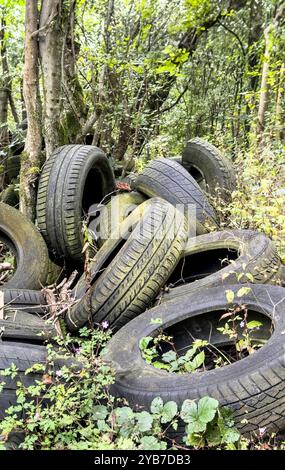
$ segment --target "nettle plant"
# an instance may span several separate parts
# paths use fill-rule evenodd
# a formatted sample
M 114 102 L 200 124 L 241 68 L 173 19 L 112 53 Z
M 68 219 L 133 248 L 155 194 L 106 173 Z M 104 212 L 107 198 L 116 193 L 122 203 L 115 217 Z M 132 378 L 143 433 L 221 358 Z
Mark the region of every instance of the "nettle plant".
M 15 432 L 20 436 L 20 448 L 29 450 L 40 449 L 69 449 L 82 450 L 127 449 L 162 450 L 169 448 L 182 448 L 188 446 L 198 448 L 205 445 L 219 445 L 234 446 L 240 436 L 234 428 L 231 412 L 220 408 L 218 402 L 208 397 L 201 398 L 198 402 L 186 400 L 180 413 L 174 400 L 165 403 L 158 397 L 153 400 L 149 411 L 132 410 L 124 400 L 115 398 L 109 394 L 109 387 L 114 381 L 114 371 L 104 361 L 105 347 L 111 333 L 104 331 L 102 327 L 95 330 L 82 329 L 79 338 L 74 339 L 67 335 L 64 339 L 57 338 L 57 345 L 47 344 L 47 358 L 44 364 L 36 364 L 24 373 L 28 376 L 34 375 L 33 385 L 26 386 L 21 380 L 17 382 L 16 397 L 16 404 L 7 409 L 6 415 L 0 424 L 0 448 L 6 448 Z M 181 419 L 187 424 L 184 441 L 177 443 L 168 435 L 170 429 L 176 430 Z M 4 383 L 6 378 L 17 381 L 18 369 L 13 364 L 1 373 Z

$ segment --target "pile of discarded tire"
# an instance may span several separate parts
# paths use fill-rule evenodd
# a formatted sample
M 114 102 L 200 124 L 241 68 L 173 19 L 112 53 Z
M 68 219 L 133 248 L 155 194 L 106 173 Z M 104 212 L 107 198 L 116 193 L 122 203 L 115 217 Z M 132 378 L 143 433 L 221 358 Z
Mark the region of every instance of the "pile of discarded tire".
M 219 230 L 219 221 L 214 207 L 209 201 L 218 196 L 228 203 L 235 186 L 235 172 L 230 161 L 211 144 L 197 138 L 188 142 L 181 158 L 160 158 L 149 163 L 141 173 L 116 182 L 110 162 L 101 149 L 86 145 L 67 145 L 56 150 L 43 166 L 38 186 L 36 226 L 27 220 L 17 209 L 5 203 L 0 202 L 0 371 L 15 363 L 26 382 L 34 379 L 23 374 L 33 363 L 45 361 L 44 341 L 57 335 L 56 327 L 44 323 L 51 310 L 44 287 L 61 282 L 62 272 L 71 273 L 76 269 L 81 276 L 71 288 L 70 296 L 73 301 L 60 320 L 67 331 L 75 335 L 82 326 L 107 324 L 115 333 L 108 344 L 107 361 L 112 364 L 116 374 L 116 383 L 110 388 L 113 395 L 126 398 L 133 407 L 148 407 L 155 396 L 176 401 L 179 406 L 186 399 L 195 399 L 208 395 L 234 410 L 237 425 L 244 434 L 263 427 L 276 432 L 285 428 L 285 360 L 284 354 L 285 310 L 284 272 L 274 244 L 265 234 L 249 230 Z M 193 373 L 174 374 L 146 363 L 141 354 L 140 341 L 143 337 L 156 336 L 162 331 L 172 336 L 178 350 L 188 349 L 195 339 L 210 339 L 216 348 L 225 343 L 225 337 L 217 330 L 221 316 L 231 308 L 246 305 L 249 318 L 261 319 L 262 326 L 258 332 L 259 337 L 266 340 L 264 346 L 241 360 L 224 367 Z M 15 402 L 15 384 L 11 378 L 0 395 L 0 417 L 6 408 Z M 14 270 L 6 277 L 5 269 L 9 272 L 3 253 L 5 246 L 15 259 Z M 85 256 L 86 232 L 88 240 L 92 239 L 87 276 Z M 247 287 L 240 297 L 241 284 Z M 226 291 L 232 292 L 232 301 L 227 296 Z M 38 333 L 44 331 L 44 336 L 39 338 Z

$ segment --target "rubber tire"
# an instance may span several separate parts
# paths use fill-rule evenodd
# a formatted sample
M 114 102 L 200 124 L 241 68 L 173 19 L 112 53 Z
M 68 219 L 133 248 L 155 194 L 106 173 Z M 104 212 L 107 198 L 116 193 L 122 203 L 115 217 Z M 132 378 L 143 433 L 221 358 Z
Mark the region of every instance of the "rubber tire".
M 276 247 L 272 241 L 262 233 L 246 230 L 227 231 L 216 232 L 189 239 L 184 250 L 181 263 L 187 263 L 187 257 L 190 257 L 188 262 L 191 262 L 191 255 L 204 252 L 208 252 L 219 249 L 237 250 L 239 255 L 235 261 L 227 266 L 201 279 L 172 288 L 163 293 L 161 299 L 162 303 L 197 290 L 201 291 L 206 288 L 231 284 L 236 283 L 247 284 L 251 282 L 259 284 L 277 284 L 281 274 L 281 262 Z M 238 275 L 245 272 L 245 275 L 238 279 Z M 248 278 L 246 274 L 253 276 Z
M 35 342 L 41 344 L 46 340 L 51 340 L 56 337 L 58 333 L 54 325 L 46 323 L 43 319 L 25 311 L 13 310 L 6 310 L 5 308 L 4 319 L 0 319 L 1 338 L 5 340 L 10 339 L 21 341 Z
M 4 293 L 4 301 L 5 309 L 24 310 L 30 313 L 34 313 L 42 315 L 46 315 L 48 312 L 48 308 L 46 304 L 46 300 L 44 294 L 40 291 L 35 290 L 13 289 L 9 289 L 0 287 L 0 292 Z
M 189 204 L 195 204 L 196 208 L 197 225 L 196 230 L 198 235 L 208 231 L 207 224 L 217 227 L 218 224 L 216 215 L 214 210 L 199 186 L 192 176 L 178 163 L 165 158 L 161 158 L 156 160 L 151 161 L 138 176 L 133 185 L 135 189 L 150 197 L 157 196 L 166 200 L 175 206 L 181 204 L 186 206 Z
M 45 364 L 47 355 L 46 352 L 46 348 L 42 346 L 12 341 L 0 341 L 0 371 L 10 368 L 13 363 L 20 370 L 15 380 L 10 377 L 2 377 L 0 374 L 0 382 L 5 384 L 0 396 L 0 418 L 3 418 L 5 410 L 12 405 L 16 405 L 16 391 L 17 387 L 16 383 L 19 381 L 28 386 L 33 385 L 35 380 L 36 379 L 41 380 L 41 374 L 33 374 L 25 375 L 25 371 L 37 363 Z
M 155 336 L 158 331 L 179 323 L 181 321 L 208 312 L 223 310 L 227 311 L 229 306 L 227 303 L 224 289 L 219 287 L 207 289 L 175 300 L 166 305 L 161 305 L 140 315 L 119 331 L 108 343 L 108 352 L 104 359 L 116 370 L 116 382 L 110 389 L 111 394 L 127 400 L 131 406 L 135 406 L 148 408 L 155 397 L 160 396 L 164 402 L 174 400 L 180 407 L 185 399 L 198 399 L 204 396 L 209 396 L 217 399 L 221 405 L 226 405 L 233 409 L 236 423 L 242 433 L 248 433 L 264 426 L 267 432 L 276 432 L 285 428 L 285 368 L 284 345 L 285 318 L 284 314 L 285 304 L 284 288 L 275 286 L 252 285 L 250 293 L 239 299 L 236 294 L 241 285 L 228 287 L 235 293 L 235 305 L 245 305 L 274 319 L 274 331 L 268 342 L 252 355 L 225 367 L 202 373 L 188 374 L 176 374 L 157 369 L 145 362 L 141 355 L 139 344 L 140 339 L 147 336 Z M 153 324 L 151 319 L 161 318 L 162 324 Z
M 191 168 L 197 169 L 204 177 L 207 191 L 214 197 L 216 197 L 218 193 L 225 201 L 231 200 L 231 194 L 236 186 L 235 170 L 230 160 L 225 157 L 215 146 L 204 140 L 199 138 L 194 138 L 188 142 L 182 154 L 182 163 L 191 174 Z M 202 184 L 200 180 L 198 184 Z
M 45 239 L 49 249 L 56 257 L 64 257 L 77 262 L 83 262 L 82 250 L 83 246 L 82 224 L 83 210 L 83 200 L 89 203 L 87 209 L 94 203 L 99 202 L 115 189 L 115 182 L 112 168 L 105 154 L 98 147 L 83 145 L 67 145 L 57 149 L 44 165 L 39 183 L 37 203 L 37 218 L 39 228 Z M 93 187 L 89 189 L 90 181 L 87 176 L 92 177 L 91 170 L 96 176 L 99 175 L 99 182 L 94 177 Z M 102 185 L 96 195 L 96 183 Z M 90 190 L 85 200 L 84 190 Z M 94 199 L 89 195 L 94 188 Z
M 166 201 L 159 198 L 155 198 L 146 201 L 135 209 L 120 226 L 121 237 L 112 234 L 111 238 L 104 244 L 97 254 L 91 266 L 91 278 L 97 273 L 97 278 L 93 278 L 91 287 L 81 299 L 85 281 L 83 276 L 78 284 L 77 291 L 78 303 L 70 308 L 66 316 L 66 326 L 72 333 L 87 324 L 90 318 L 90 307 L 92 312 L 92 321 L 98 323 L 106 320 L 114 331 L 118 329 L 137 315 L 146 310 L 164 284 L 178 262 L 187 239 L 186 221 L 184 216 Z M 135 221 L 136 225 L 128 239 L 124 243 L 124 237 Z M 116 249 L 120 249 L 110 263 L 110 256 Z
M 104 243 L 104 242 L 110 238 L 112 230 L 117 231 L 119 226 L 134 209 L 145 201 L 145 197 L 140 193 L 134 191 L 130 192 L 124 192 L 112 197 L 110 201 L 101 209 L 100 214 L 89 227 L 92 231 L 92 237 L 95 237 L 96 243 L 100 248 Z M 112 212 L 116 209 L 116 213 Z M 111 216 L 115 215 L 115 217 Z
M 34 372 L 29 374 L 25 374 L 25 371 L 38 363 L 46 365 L 47 355 L 46 347 L 39 345 L 20 342 L 14 340 L 0 341 L 0 372 L 10 368 L 13 363 L 18 370 L 17 377 L 13 378 L 0 375 L 0 385 L 4 383 L 4 387 L 0 395 L 0 418 L 4 417 L 5 410 L 12 405 L 16 405 L 16 398 L 17 382 L 20 382 L 27 387 L 35 384 L 35 380 L 41 381 L 43 374 Z M 80 364 L 75 360 L 65 360 L 60 358 L 55 361 L 54 373 L 59 368 L 66 364 L 70 367 L 74 366 L 80 368 Z
M 3 285 L 7 288 L 40 289 L 45 283 L 47 278 L 49 263 L 48 251 L 45 243 L 41 235 L 34 225 L 22 214 L 17 210 L 3 203 L 0 203 L 0 239 L 9 244 L 15 253 L 17 260 L 17 267 L 15 272 L 11 279 Z

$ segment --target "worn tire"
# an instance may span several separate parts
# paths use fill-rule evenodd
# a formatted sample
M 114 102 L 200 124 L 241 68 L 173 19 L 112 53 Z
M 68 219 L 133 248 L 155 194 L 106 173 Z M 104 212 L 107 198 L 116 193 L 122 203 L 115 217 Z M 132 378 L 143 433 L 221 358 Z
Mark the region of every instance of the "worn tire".
M 57 336 L 58 332 L 53 324 L 48 324 L 41 318 L 36 315 L 23 311 L 8 309 L 10 310 L 5 310 L 4 319 L 0 319 L 1 338 L 5 340 L 14 339 L 12 340 L 34 342 L 42 345 L 44 340 L 51 340 Z
M 181 261 L 169 281 L 169 286 L 179 284 L 179 279 L 185 277 L 197 279 L 183 284 L 166 290 L 163 294 L 160 300 L 167 301 L 197 290 L 200 291 L 205 288 L 238 283 L 277 284 L 281 274 L 281 264 L 276 247 L 272 241 L 262 233 L 247 230 L 215 232 L 200 236 L 196 238 L 189 239 L 185 247 Z M 231 262 L 226 266 L 222 268 L 222 263 L 227 256 Z M 232 255 L 237 252 L 236 260 Z M 199 275 L 204 277 L 199 279 Z
M 214 197 L 216 197 L 218 193 L 226 202 L 231 198 L 231 194 L 235 187 L 235 171 L 230 160 L 225 157 L 215 146 L 204 140 L 199 138 L 194 138 L 188 142 L 182 154 L 182 164 L 201 186 L 205 189 Z
M 48 313 L 48 308 L 46 304 L 46 300 L 44 294 L 40 291 L 35 290 L 15 289 L 10 289 L 1 287 L 0 290 L 4 295 L 4 302 L 5 310 L 11 309 L 14 310 L 24 310 L 30 313 L 34 313 L 44 315 Z
M 0 240 L 7 244 L 14 253 L 17 261 L 17 267 L 14 274 L 10 280 L 3 285 L 7 288 L 39 289 L 45 284 L 47 277 L 49 263 L 48 252 L 46 245 L 41 235 L 33 224 L 22 214 L 17 210 L 3 203 L 0 203 Z
M 140 315 L 119 331 L 109 342 L 106 359 L 116 370 L 116 381 L 109 391 L 114 395 L 126 399 L 131 405 L 148 408 L 153 399 L 159 395 L 164 401 L 175 400 L 180 407 L 185 399 L 198 399 L 204 396 L 216 398 L 221 404 L 233 408 L 236 424 L 242 433 L 249 433 L 265 426 L 267 432 L 283 430 L 285 426 L 285 368 L 284 345 L 285 318 L 284 314 L 285 304 L 285 289 L 274 286 L 252 285 L 250 293 L 241 298 L 236 295 L 240 285 L 229 287 L 235 294 L 235 305 L 247 305 L 249 309 L 273 320 L 274 331 L 267 343 L 260 349 L 247 357 L 228 366 L 204 372 L 176 374 L 157 369 L 145 362 L 141 355 L 139 344 L 140 338 L 158 335 L 158 330 L 166 329 L 188 319 L 198 317 L 198 322 L 205 312 L 220 312 L 227 311 L 229 307 L 227 303 L 224 288 L 212 288 L 182 297 L 165 305 L 161 305 Z M 159 317 L 162 323 L 155 325 L 151 320 Z M 198 329 L 195 334 L 195 338 L 199 338 Z
M 214 210 L 208 201 L 205 195 L 197 183 L 187 171 L 178 163 L 165 158 L 161 158 L 156 160 L 151 161 L 143 171 L 138 176 L 133 185 L 134 188 L 150 197 L 157 196 L 166 200 L 175 206 L 182 205 L 186 208 L 189 205 L 195 204 L 197 223 L 197 235 L 208 232 L 207 224 L 217 227 L 218 224 L 216 215 Z
M 77 294 L 79 302 L 70 309 L 66 317 L 66 323 L 69 330 L 73 332 L 88 323 L 89 319 L 97 323 L 107 321 L 113 329 L 118 329 L 149 306 L 175 267 L 180 257 L 187 238 L 185 217 L 170 204 L 159 198 L 153 198 L 138 206 L 120 226 L 120 236 L 113 234 L 97 253 L 91 266 L 91 287 L 81 300 L 85 282 L 83 277 L 78 283 Z M 134 224 L 137 224 L 129 237 L 124 241 L 125 236 Z M 110 256 L 114 257 L 110 263 Z M 92 318 L 89 317 L 92 310 Z
M 65 257 L 80 263 L 83 259 L 82 252 L 83 243 L 82 224 L 82 218 L 92 205 L 101 202 L 105 196 L 111 193 L 115 187 L 115 182 L 112 168 L 105 154 L 98 147 L 83 145 L 67 145 L 57 149 L 44 165 L 39 183 L 37 203 L 37 218 L 39 228 L 48 245 L 49 250 L 58 257 Z
M 129 192 L 120 193 L 113 197 L 111 199 L 106 205 L 101 208 L 99 217 L 95 219 L 88 227 L 91 232 L 92 238 L 96 239 L 96 243 L 100 248 L 106 240 L 110 237 L 112 231 L 117 231 L 120 224 L 136 207 L 145 201 L 145 197 L 137 192 L 133 191 Z
M 0 371 L 3 371 L 8 368 L 13 364 L 20 370 L 16 379 L 12 379 L 11 377 L 2 377 L 0 374 L 0 384 L 5 383 L 4 387 L 0 395 L 0 417 L 4 417 L 5 410 L 10 406 L 16 404 L 16 397 L 17 381 L 20 381 L 27 386 L 33 385 L 36 378 L 41 379 L 41 374 L 25 375 L 25 371 L 37 363 L 45 364 L 46 360 L 46 348 L 42 346 L 24 343 L 25 342 L 5 341 L 0 341 Z

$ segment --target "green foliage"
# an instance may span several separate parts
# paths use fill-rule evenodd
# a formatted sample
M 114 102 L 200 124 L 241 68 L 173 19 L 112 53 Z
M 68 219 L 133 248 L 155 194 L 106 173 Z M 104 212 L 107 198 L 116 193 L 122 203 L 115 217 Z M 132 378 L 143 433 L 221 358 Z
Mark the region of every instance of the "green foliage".
M 203 397 L 197 403 L 191 400 L 187 400 L 183 403 L 181 411 L 181 417 L 186 424 L 186 433 L 187 435 L 184 439 L 185 443 L 191 447 L 200 448 L 206 445 L 210 447 L 214 446 L 218 446 L 222 444 L 233 444 L 240 440 L 240 434 L 234 426 L 234 422 L 232 414 L 229 409 L 220 409 L 218 401 L 209 397 Z

